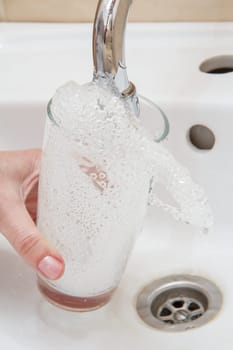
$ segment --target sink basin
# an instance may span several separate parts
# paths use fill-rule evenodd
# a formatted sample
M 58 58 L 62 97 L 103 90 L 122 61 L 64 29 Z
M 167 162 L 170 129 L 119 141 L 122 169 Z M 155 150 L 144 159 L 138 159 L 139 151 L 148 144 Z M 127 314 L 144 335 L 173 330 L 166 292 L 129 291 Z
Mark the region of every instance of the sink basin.
M 233 192 L 233 166 L 231 160 L 232 150 L 233 106 L 232 101 L 233 73 L 221 74 L 207 74 L 199 70 L 200 64 L 211 57 L 231 54 L 233 47 L 233 23 L 168 24 L 129 24 L 127 35 L 127 59 L 129 76 L 142 94 L 157 103 L 167 116 L 170 126 L 170 132 L 163 145 L 171 150 L 176 158 L 190 169 L 194 179 L 206 189 L 214 212 L 215 224 L 211 233 L 204 234 L 189 226 L 178 223 L 157 208 L 149 208 L 143 231 L 134 248 L 121 283 L 110 304 L 98 311 L 82 314 L 70 313 L 52 306 L 43 300 L 36 287 L 35 274 L 14 252 L 4 238 L 0 236 L 0 343 L 4 349 L 19 350 L 33 349 L 56 350 L 83 348 L 89 350 L 116 349 L 123 348 L 133 350 L 146 349 L 189 350 L 209 348 L 229 350 L 233 348 L 232 322 L 233 304 L 233 279 L 231 271 L 233 265 L 232 242 L 233 222 L 230 199 Z M 57 87 L 72 79 L 82 83 L 90 80 L 92 75 L 91 42 L 91 24 L 7 24 L 1 23 L 0 28 L 0 150 L 41 147 L 47 103 Z M 178 333 L 166 333 L 147 326 L 138 316 L 135 307 L 138 294 L 144 286 L 156 279 L 173 274 L 188 274 L 201 276 L 214 282 L 222 291 L 223 305 L 215 319 L 200 328 Z M 215 144 L 211 150 L 201 149 L 191 143 L 189 135 L 190 128 L 195 125 L 207 127 L 214 134 Z

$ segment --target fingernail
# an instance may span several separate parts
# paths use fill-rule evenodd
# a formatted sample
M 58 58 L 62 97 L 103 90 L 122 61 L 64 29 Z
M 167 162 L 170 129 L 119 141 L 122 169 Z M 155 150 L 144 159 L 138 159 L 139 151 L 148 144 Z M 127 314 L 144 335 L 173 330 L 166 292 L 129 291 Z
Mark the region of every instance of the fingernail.
M 51 256 L 46 256 L 39 262 L 38 267 L 39 272 L 47 278 L 50 279 L 54 280 L 58 278 L 59 278 L 63 271 L 64 267 L 62 263 L 57 259 Z

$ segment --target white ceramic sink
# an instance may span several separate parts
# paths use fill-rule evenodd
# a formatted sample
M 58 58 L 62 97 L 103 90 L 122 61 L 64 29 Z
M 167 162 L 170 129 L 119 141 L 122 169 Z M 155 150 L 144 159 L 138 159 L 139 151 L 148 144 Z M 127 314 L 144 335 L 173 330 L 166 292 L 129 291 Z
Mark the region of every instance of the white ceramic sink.
M 231 212 L 233 189 L 232 181 L 233 175 L 232 153 L 233 105 L 232 99 L 233 83 L 233 73 L 223 74 L 207 74 L 199 71 L 200 63 L 210 57 L 218 55 L 231 55 L 233 48 L 233 24 L 168 24 L 133 24 L 128 26 L 127 41 L 127 59 L 129 76 L 136 85 L 140 93 L 156 102 L 166 114 L 170 124 L 170 132 L 165 144 L 181 162 L 189 168 L 195 180 L 205 187 L 214 211 L 215 221 L 213 232 L 205 235 L 192 228 L 173 221 L 169 216 L 154 208 L 149 209 L 143 233 L 136 243 L 120 286 L 109 305 L 98 311 L 85 314 L 71 313 L 55 308 L 42 299 L 36 287 L 34 272 L 24 264 L 1 236 L 0 243 L 0 348 L 13 350 L 40 349 L 48 350 L 79 349 L 87 350 L 120 349 L 139 350 L 143 349 L 190 350 L 207 348 L 229 350 L 233 348 L 232 322 L 233 306 L 233 217 Z M 74 79 L 82 83 L 92 78 L 91 25 L 34 24 L 0 24 L 0 149 L 15 149 L 41 146 L 47 101 L 51 98 L 56 88 L 68 80 Z M 135 307 L 137 294 L 148 283 L 163 276 L 184 273 L 206 277 L 218 285 L 223 295 L 223 306 L 216 318 L 205 326 L 181 333 L 165 333 L 146 326 L 137 315 Z M 211 129 L 216 139 L 214 148 L 209 151 L 197 150 L 188 140 L 188 129 L 195 124 L 202 124 Z

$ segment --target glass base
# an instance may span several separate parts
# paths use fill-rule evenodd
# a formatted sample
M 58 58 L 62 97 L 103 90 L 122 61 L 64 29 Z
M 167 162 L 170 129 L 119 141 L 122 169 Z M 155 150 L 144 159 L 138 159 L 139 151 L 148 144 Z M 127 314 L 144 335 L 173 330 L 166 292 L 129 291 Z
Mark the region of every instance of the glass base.
M 58 291 L 54 288 L 50 286 L 39 277 L 38 276 L 37 284 L 38 282 L 38 287 L 42 295 L 51 303 L 59 307 L 67 310 L 74 311 L 82 312 L 95 310 L 102 307 L 109 302 L 115 289 L 115 288 L 105 293 L 91 297 L 76 297 L 65 294 Z

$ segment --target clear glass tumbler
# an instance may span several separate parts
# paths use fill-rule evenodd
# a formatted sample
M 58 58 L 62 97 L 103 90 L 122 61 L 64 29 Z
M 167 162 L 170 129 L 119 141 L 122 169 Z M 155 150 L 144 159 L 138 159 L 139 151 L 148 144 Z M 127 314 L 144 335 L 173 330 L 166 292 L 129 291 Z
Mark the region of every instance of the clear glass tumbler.
M 108 168 L 99 167 L 95 160 L 88 158 L 77 152 L 78 148 L 74 138 L 70 139 L 57 124 L 48 104 L 48 117 L 46 123 L 39 188 L 38 219 L 39 228 L 50 242 L 62 255 L 65 261 L 65 271 L 63 277 L 55 282 L 38 275 L 38 286 L 40 291 L 47 300 L 63 308 L 75 311 L 87 311 L 96 309 L 106 304 L 110 299 L 120 280 L 126 266 L 127 261 L 136 238 L 141 231 L 148 203 L 148 197 L 151 179 L 141 165 L 138 159 L 124 159 L 124 156 Z M 160 142 L 167 136 L 169 129 L 168 122 L 163 112 L 153 103 L 147 99 L 140 97 L 141 117 L 145 126 L 153 135 L 155 141 Z M 129 171 L 125 171 L 126 162 Z

